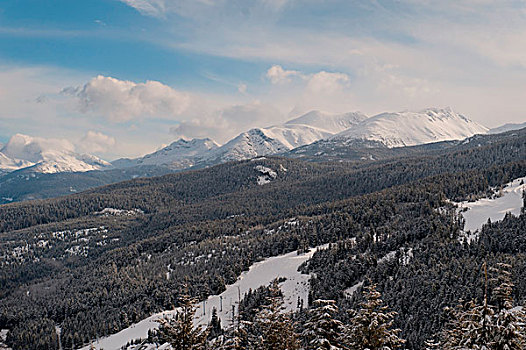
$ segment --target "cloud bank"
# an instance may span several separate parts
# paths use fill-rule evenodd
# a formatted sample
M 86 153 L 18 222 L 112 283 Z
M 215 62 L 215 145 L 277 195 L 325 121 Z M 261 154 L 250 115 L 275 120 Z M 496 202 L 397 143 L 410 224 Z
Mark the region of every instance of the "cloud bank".
M 111 121 L 120 122 L 132 120 L 138 117 L 151 118 L 172 118 L 182 113 L 187 109 L 190 102 L 189 95 L 178 91 L 157 81 L 148 81 L 144 83 L 137 83 L 129 81 L 124 81 L 99 75 L 82 86 L 65 88 L 61 92 L 66 95 L 74 96 L 78 99 L 80 111 L 84 113 L 93 113 L 108 117 Z

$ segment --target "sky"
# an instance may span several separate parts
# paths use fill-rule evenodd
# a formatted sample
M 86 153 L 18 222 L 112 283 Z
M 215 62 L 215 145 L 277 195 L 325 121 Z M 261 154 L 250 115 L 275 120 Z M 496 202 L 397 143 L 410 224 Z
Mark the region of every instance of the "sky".
M 145 155 L 179 138 L 209 137 L 222 144 L 244 130 L 278 124 L 314 109 L 335 113 L 358 111 L 371 115 L 389 111 L 417 110 L 429 107 L 448 107 L 487 127 L 526 122 L 526 0 L 166 0 L 1 0 L 0 5 L 0 142 L 5 143 L 16 133 L 68 141 L 77 151 L 95 154 L 107 160 Z

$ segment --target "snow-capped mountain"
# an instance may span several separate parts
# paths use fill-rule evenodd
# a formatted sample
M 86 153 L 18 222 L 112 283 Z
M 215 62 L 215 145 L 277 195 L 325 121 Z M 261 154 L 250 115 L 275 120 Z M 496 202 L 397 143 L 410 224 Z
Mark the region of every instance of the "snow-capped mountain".
M 0 149 L 0 169 L 7 171 L 13 171 L 25 168 L 33 172 L 47 173 L 68 172 L 80 172 L 94 170 L 99 170 L 111 167 L 111 164 L 97 157 L 91 155 L 75 153 L 73 144 L 65 140 L 55 139 L 47 139 L 29 136 L 21 134 L 16 134 Z
M 205 157 L 213 150 L 219 147 L 214 141 L 208 138 L 203 139 L 196 139 L 188 140 L 180 139 L 157 151 L 139 158 L 133 159 L 129 159 L 125 158 L 117 160 L 111 163 L 116 167 L 121 168 L 144 165 L 161 165 L 169 167 L 173 169 L 183 169 L 193 166 L 196 162 Z
M 342 114 L 332 114 L 316 111 L 312 111 L 308 113 L 279 125 L 263 128 L 258 128 L 252 129 L 239 135 L 224 145 L 213 151 L 208 158 L 209 163 L 216 163 L 228 161 L 245 159 L 284 152 L 305 145 L 310 144 L 318 140 L 330 137 L 335 134 L 355 125 L 368 118 L 364 114 L 357 112 Z
M 368 140 L 380 142 L 388 147 L 399 147 L 416 145 L 434 142 L 450 140 L 458 140 L 466 138 L 476 134 L 483 134 L 487 133 L 488 129 L 470 120 L 464 116 L 453 111 L 449 108 L 440 109 L 434 108 L 431 108 L 420 111 L 414 112 L 409 111 L 394 113 L 383 113 L 372 117 L 334 136 L 333 139 L 338 140 Z
M 286 146 L 280 141 L 268 135 L 265 129 L 256 128 L 242 133 L 222 146 L 211 152 L 209 156 L 206 159 L 207 163 L 212 164 L 245 159 L 266 155 L 273 154 L 288 150 L 288 147 Z
M 210 139 L 195 139 L 188 141 L 181 139 L 164 148 L 140 158 L 132 159 L 123 158 L 112 162 L 113 167 L 121 168 L 142 165 L 160 165 L 179 170 L 195 166 L 202 167 L 225 162 L 245 159 L 284 152 L 331 136 L 350 127 L 362 121 L 368 117 L 360 113 L 332 114 L 317 111 L 313 111 L 282 124 L 264 128 L 256 128 L 243 132 L 220 147 Z
M 296 125 L 304 125 L 325 131 L 329 133 L 334 134 L 341 132 L 363 121 L 368 118 L 365 114 L 358 112 L 353 112 L 342 114 L 331 114 L 315 110 L 307 113 L 299 117 L 286 122 L 283 126 L 289 127 L 293 127 Z
M 526 122 L 522 123 L 518 123 L 520 124 L 515 123 L 511 123 L 505 124 L 499 127 L 493 128 L 488 131 L 488 134 L 496 134 L 505 132 L 510 131 L 526 128 Z

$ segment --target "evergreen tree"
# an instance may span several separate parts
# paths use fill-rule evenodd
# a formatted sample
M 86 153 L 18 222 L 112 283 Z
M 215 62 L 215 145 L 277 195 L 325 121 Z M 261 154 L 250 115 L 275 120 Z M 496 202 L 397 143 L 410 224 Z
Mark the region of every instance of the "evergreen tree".
M 393 329 L 392 326 L 396 312 L 389 312 L 388 307 L 384 305 L 381 299 L 381 295 L 376 289 L 376 285 L 369 285 L 364 292 L 365 299 L 359 311 L 355 312 L 351 320 L 348 336 L 351 350 L 390 350 L 402 347 L 405 341 L 398 336 L 400 329 Z
M 510 265 L 504 264 L 498 264 L 498 269 L 493 269 L 499 274 L 492 281 L 498 284 L 493 290 L 492 300 L 495 305 L 489 305 L 487 288 L 488 280 L 486 268 L 484 263 L 485 277 L 485 286 L 484 301 L 481 306 L 472 301 L 463 305 L 461 304 L 451 311 L 451 319 L 446 328 L 442 332 L 442 344 L 444 349 L 458 350 L 469 349 L 508 350 L 520 350 L 526 348 L 526 318 L 522 308 L 513 308 L 513 302 L 512 298 L 513 286 L 511 279 Z
M 212 314 L 210 322 L 208 327 L 209 331 L 208 335 L 210 339 L 212 339 L 216 338 L 223 333 L 223 331 L 221 327 L 221 319 L 218 317 L 217 310 L 215 307 L 212 310 Z
M 242 328 L 234 327 L 231 329 L 222 336 L 218 338 L 214 341 L 213 348 L 220 350 L 243 350 L 247 349 L 246 345 L 247 341 L 247 335 L 246 331 Z
M 294 350 L 299 349 L 299 344 L 290 315 L 283 312 L 283 298 L 277 280 L 274 280 L 269 288 L 270 295 L 267 297 L 268 305 L 264 305 L 256 320 L 257 325 L 260 329 L 262 334 L 261 339 L 261 349 L 270 350 Z
M 497 306 L 498 312 L 495 316 L 493 328 L 492 341 L 496 350 L 509 350 L 522 349 L 526 348 L 526 315 L 521 307 L 513 308 L 513 300 L 512 296 L 514 285 L 511 279 L 511 265 L 507 264 L 499 263 L 497 269 L 494 270 L 497 272 L 497 278 L 493 280 L 498 283 L 493 292 L 493 297 Z
M 205 348 L 208 332 L 208 330 L 202 330 L 202 327 L 200 326 L 194 328 L 193 321 L 196 310 L 195 305 L 198 299 L 190 297 L 186 292 L 180 296 L 180 309 L 173 318 L 160 320 L 159 335 L 160 342 L 166 342 L 170 344 L 174 350 L 201 350 Z
M 340 321 L 334 318 L 338 311 L 335 301 L 331 300 L 316 300 L 314 303 L 314 308 L 308 311 L 309 318 L 305 324 L 302 336 L 306 350 L 340 350 L 347 349 L 345 336 L 346 332 L 345 325 Z

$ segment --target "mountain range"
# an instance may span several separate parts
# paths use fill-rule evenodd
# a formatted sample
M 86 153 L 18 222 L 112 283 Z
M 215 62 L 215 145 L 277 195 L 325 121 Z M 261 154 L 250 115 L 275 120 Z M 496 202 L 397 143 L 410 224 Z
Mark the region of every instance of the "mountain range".
M 330 145 L 341 144 L 351 146 L 360 141 L 370 141 L 387 148 L 410 146 L 443 141 L 464 139 L 473 135 L 487 133 L 488 129 L 447 108 L 443 109 L 430 108 L 415 112 L 384 113 L 371 117 L 359 112 L 340 114 L 331 114 L 319 111 L 312 111 L 282 124 L 263 128 L 255 128 L 242 133 L 221 146 L 209 139 L 196 139 L 189 141 L 181 139 L 158 151 L 136 159 L 119 159 L 112 163 L 116 168 L 142 164 L 166 166 L 176 170 L 194 167 L 200 168 L 230 161 L 234 161 L 275 154 L 284 154 L 299 147 L 307 146 L 322 140 L 331 140 Z
M 187 169 L 200 169 L 223 163 L 271 155 L 275 155 L 318 162 L 331 160 L 364 162 L 392 158 L 396 156 L 413 154 L 431 150 L 448 148 L 476 134 L 491 134 L 522 128 L 525 124 L 509 124 L 490 130 L 447 108 L 430 108 L 419 111 L 408 111 L 393 113 L 383 113 L 370 117 L 358 112 L 335 114 L 313 111 L 281 124 L 263 128 L 254 128 L 240 134 L 221 146 L 209 138 L 187 140 L 180 139 L 152 153 L 134 159 L 122 158 L 109 163 L 93 155 L 78 153 L 70 142 L 58 139 L 46 139 L 19 134 L 14 135 L 6 144 L 0 146 L 0 204 L 15 201 L 53 197 L 138 177 L 159 175 Z

